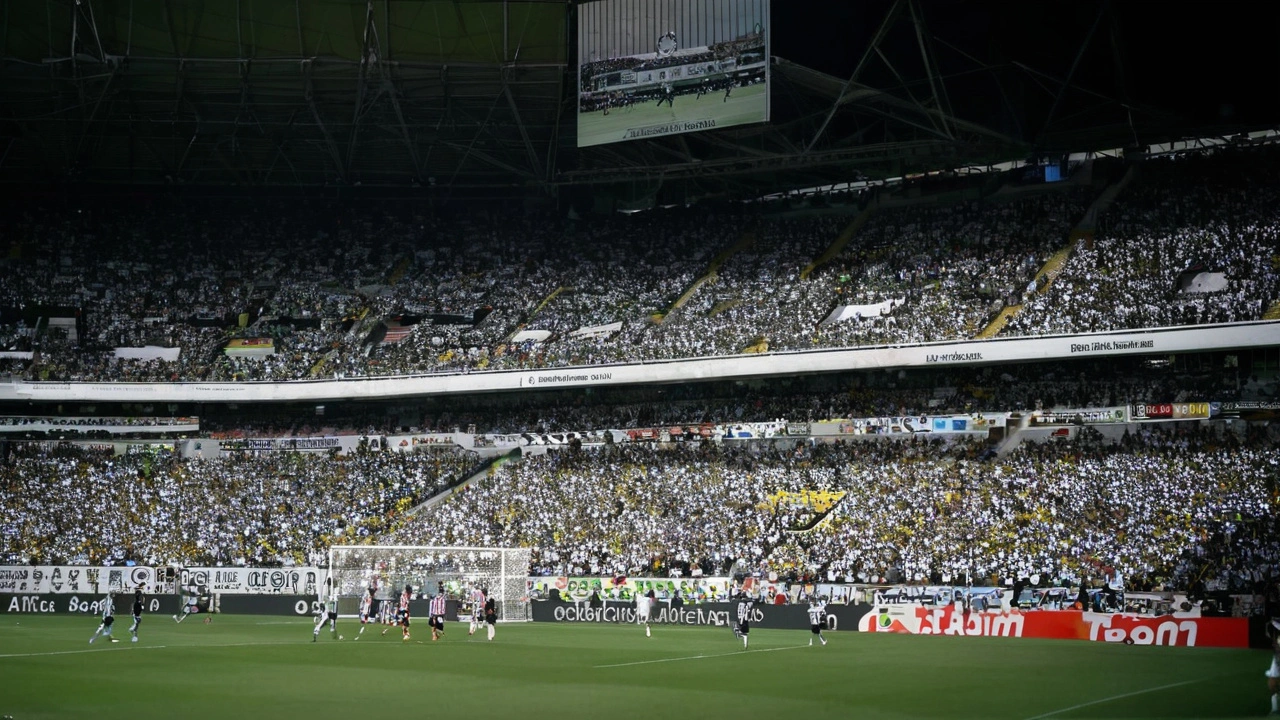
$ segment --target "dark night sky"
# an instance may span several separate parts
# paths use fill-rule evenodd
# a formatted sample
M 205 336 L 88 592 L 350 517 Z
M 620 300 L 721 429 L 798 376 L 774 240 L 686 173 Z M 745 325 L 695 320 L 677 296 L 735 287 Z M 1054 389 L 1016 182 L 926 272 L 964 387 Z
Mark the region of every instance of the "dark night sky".
M 1190 128 L 1223 125 L 1250 126 L 1280 122 L 1280 3 L 1194 3 L 1114 2 L 1110 7 L 1116 22 L 1104 17 L 1077 71 L 1076 84 L 1118 100 L 1127 92 L 1132 102 L 1171 112 Z M 981 2 L 974 0 L 924 0 L 920 1 L 943 74 L 958 73 L 946 85 L 957 115 L 1030 138 L 1035 135 L 1054 97 L 1024 71 L 1007 67 L 1015 60 L 1055 77 L 1065 78 L 1079 48 L 1099 14 L 1100 2 Z M 847 79 L 890 6 L 889 0 L 822 2 L 773 0 L 773 54 Z M 889 58 L 907 68 L 920 57 L 906 12 L 887 42 Z M 1076 113 L 1083 124 L 1105 122 L 1105 111 L 1089 112 L 1105 102 L 1077 92 L 1067 97 L 1055 117 L 1061 119 Z M 969 73 L 977 64 L 946 45 L 952 45 L 976 59 L 1005 68 L 997 73 Z M 875 59 L 869 84 L 879 87 L 896 82 Z

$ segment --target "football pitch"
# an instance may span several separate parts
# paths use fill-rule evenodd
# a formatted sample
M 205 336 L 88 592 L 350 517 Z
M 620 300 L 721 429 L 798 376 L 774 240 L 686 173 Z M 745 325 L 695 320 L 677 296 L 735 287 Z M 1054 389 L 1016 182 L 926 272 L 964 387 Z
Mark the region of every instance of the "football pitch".
M 330 640 L 327 631 L 313 644 L 310 620 L 218 615 L 206 626 L 196 618 L 176 626 L 168 617 L 147 616 L 137 645 L 128 643 L 128 617 L 117 620 L 118 644 L 87 643 L 97 623 L 92 617 L 8 616 L 0 620 L 0 714 L 19 720 L 42 718 L 326 718 L 447 716 L 474 718 L 580 717 L 815 718 L 1212 718 L 1265 716 L 1269 707 L 1263 674 L 1271 658 L 1265 651 L 1130 646 L 1084 642 L 829 633 L 829 645 L 808 647 L 808 630 L 753 630 L 749 652 L 725 628 L 655 627 L 650 639 L 635 626 L 525 624 L 499 626 L 495 642 L 468 636 L 465 624 L 450 623 L 444 640 L 432 643 L 424 622 L 405 643 L 394 628 L 383 638 L 374 625 L 356 642 L 357 622 L 339 622 L 343 641 Z
M 641 128 L 678 122 L 694 122 L 714 118 L 717 128 L 764 121 L 766 86 L 764 82 L 734 89 L 726 101 L 723 91 L 710 92 L 699 98 L 694 94 L 678 95 L 671 105 L 664 104 L 659 108 L 656 100 L 636 104 L 629 107 L 612 109 L 607 116 L 601 111 L 580 114 L 578 124 L 579 147 L 626 140 L 627 129 Z

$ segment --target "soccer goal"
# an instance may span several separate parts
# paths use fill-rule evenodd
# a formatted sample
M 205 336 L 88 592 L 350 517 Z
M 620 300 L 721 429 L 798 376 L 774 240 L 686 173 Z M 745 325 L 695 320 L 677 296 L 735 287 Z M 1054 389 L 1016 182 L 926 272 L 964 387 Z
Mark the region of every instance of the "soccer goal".
M 415 596 L 435 594 L 441 582 L 452 589 L 488 588 L 490 596 L 495 599 L 499 622 L 522 622 L 531 620 L 526 587 L 531 550 L 526 548 L 447 547 L 433 546 L 364 545 L 360 546 L 333 546 L 328 550 L 331 586 L 339 601 L 339 613 L 352 616 L 359 601 L 371 586 L 376 588 L 375 599 L 392 603 L 407 584 L 411 585 Z M 459 597 L 470 603 L 470 595 L 464 592 Z

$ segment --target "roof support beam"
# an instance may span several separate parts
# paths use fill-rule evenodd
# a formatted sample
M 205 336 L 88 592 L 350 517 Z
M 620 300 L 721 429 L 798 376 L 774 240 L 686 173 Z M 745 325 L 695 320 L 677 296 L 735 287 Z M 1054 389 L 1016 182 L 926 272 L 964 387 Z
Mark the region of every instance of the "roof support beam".
M 299 52 L 299 58 L 304 58 L 308 57 L 305 48 L 301 19 L 300 0 L 295 0 L 295 15 L 297 36 Z
M 558 148 L 560 127 L 566 109 L 566 105 L 570 105 L 570 112 L 574 112 L 576 108 L 572 107 L 572 103 L 576 102 L 576 98 L 570 98 L 566 103 L 565 92 L 566 79 L 562 76 L 558 85 L 556 116 L 547 148 L 544 175 L 545 182 L 550 182 L 554 176 L 555 160 Z
M 903 0 L 895 0 L 857 65 L 829 110 L 825 118 L 812 138 L 805 148 L 804 153 L 810 153 L 825 131 L 843 101 L 845 95 L 861 74 L 871 57 L 873 52 L 886 35 L 900 11 Z
M 935 78 L 935 63 L 930 52 L 924 25 L 923 13 L 918 9 L 916 0 L 908 0 L 908 5 L 914 26 L 924 68 L 934 100 L 934 105 L 940 111 L 936 117 L 944 133 L 949 137 L 955 137 L 946 120 L 950 112 L 949 105 L 945 92 L 945 87 L 941 78 Z
M 340 180 L 347 182 L 347 171 L 337 146 L 322 119 L 315 101 L 311 72 L 312 70 L 310 61 L 303 61 L 304 91 L 304 96 L 317 126 L 320 130 Z
M 485 152 L 474 148 L 474 143 L 468 146 L 452 142 L 441 142 L 446 146 L 465 153 L 453 175 L 453 179 L 455 179 L 468 158 L 472 156 L 502 170 L 515 174 L 530 180 L 539 179 L 528 171 L 520 169 Z M 454 184 L 451 179 L 450 185 Z
M 363 46 L 357 79 L 356 94 L 353 111 L 353 118 L 348 143 L 346 158 L 346 167 L 350 168 L 354 159 L 354 155 L 364 111 L 365 100 L 368 89 L 368 81 L 371 65 L 378 62 L 375 34 L 373 0 L 367 0 L 363 38 Z
M 502 92 L 506 99 L 513 116 L 526 151 L 532 173 L 536 176 L 539 172 L 539 164 L 529 135 L 507 81 L 510 68 L 503 68 Z
M 1057 93 L 1034 144 L 1033 150 L 1038 151 L 1042 146 L 1050 126 L 1067 90 L 1071 85 L 1079 65 L 1087 51 L 1095 34 L 1099 27 L 1103 18 L 1109 11 L 1109 2 L 1104 2 L 1100 8 L 1074 59 L 1066 77 Z
M 283 138 L 278 138 L 267 136 L 276 147 L 276 154 L 274 155 L 270 166 L 262 178 L 262 183 L 266 184 L 278 161 L 283 158 L 288 165 L 293 176 L 294 183 L 300 185 L 302 184 L 295 166 L 285 149 L 288 140 L 287 135 Z M 297 114 L 296 110 L 290 117 L 286 129 L 286 133 L 292 126 Z

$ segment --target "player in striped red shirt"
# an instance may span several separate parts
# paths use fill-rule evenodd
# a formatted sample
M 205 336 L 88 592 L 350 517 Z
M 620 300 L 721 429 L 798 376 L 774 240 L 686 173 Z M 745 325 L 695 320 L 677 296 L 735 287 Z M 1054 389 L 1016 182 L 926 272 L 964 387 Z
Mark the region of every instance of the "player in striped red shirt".
M 412 597 L 412 586 L 407 584 L 400 598 L 396 624 L 402 627 L 403 640 L 407 642 L 410 638 L 410 601 Z M 382 635 L 386 634 L 387 629 L 384 628 Z
M 444 620 L 446 612 L 446 598 L 444 593 L 440 593 L 431 599 L 429 606 L 429 624 L 432 630 L 432 640 L 435 641 L 444 635 Z
M 375 588 L 372 586 L 367 589 L 365 594 L 361 599 L 359 609 L 360 629 L 355 639 L 358 640 L 365 630 L 365 626 L 373 620 L 373 605 Z

